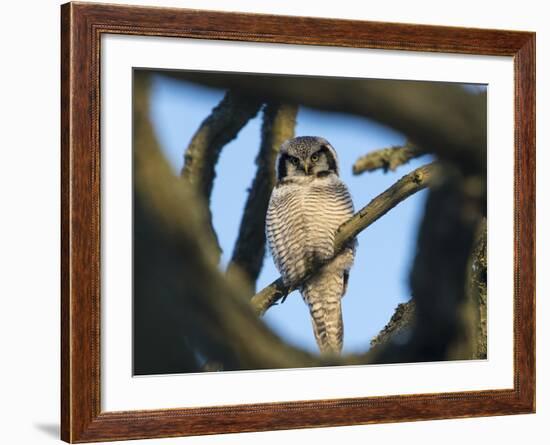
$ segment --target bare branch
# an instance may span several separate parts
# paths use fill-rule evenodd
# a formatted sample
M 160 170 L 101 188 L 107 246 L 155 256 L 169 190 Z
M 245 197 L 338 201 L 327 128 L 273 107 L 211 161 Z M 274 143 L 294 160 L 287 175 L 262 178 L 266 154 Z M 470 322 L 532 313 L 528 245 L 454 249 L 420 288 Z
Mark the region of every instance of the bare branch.
M 246 287 L 238 277 L 228 277 L 218 271 L 216 257 L 210 253 L 215 248 L 204 227 L 209 215 L 205 201 L 197 190 L 172 175 L 168 166 L 158 149 L 148 117 L 145 86 L 137 96 L 134 118 L 135 164 L 135 200 L 140 206 L 142 218 L 136 230 L 141 234 L 150 234 L 155 242 L 148 245 L 159 254 L 154 258 L 165 258 L 161 264 L 152 260 L 142 276 L 137 276 L 138 284 L 151 283 L 141 297 L 152 299 L 169 314 L 181 317 L 180 333 L 191 339 L 193 348 L 207 359 L 223 364 L 223 370 L 320 366 L 328 365 L 401 362 L 456 358 L 463 355 L 449 350 L 454 344 L 459 352 L 463 346 L 457 336 L 462 331 L 458 328 L 457 307 L 464 302 L 466 265 L 472 245 L 475 218 L 470 216 L 472 205 L 483 201 L 484 193 L 474 198 L 466 193 L 464 185 L 471 182 L 448 165 L 443 174 L 435 173 L 433 164 L 423 167 L 406 176 L 359 212 L 338 231 L 334 245 L 338 251 L 365 228 L 390 210 L 398 203 L 422 188 L 431 187 L 427 208 L 420 235 L 412 280 L 412 288 L 420 329 L 414 329 L 411 342 L 404 346 L 387 345 L 373 348 L 364 354 L 340 357 L 318 357 L 286 344 L 267 327 L 254 313 L 263 311 L 287 291 L 277 282 L 255 296 L 251 307 Z M 475 155 L 466 151 L 463 158 L 473 170 L 480 170 Z M 449 150 L 448 158 L 453 158 L 459 143 Z M 451 140 L 453 135 L 445 131 L 444 140 Z M 440 140 L 442 153 L 449 149 Z M 141 87 L 140 80 L 136 79 L 136 89 Z M 430 145 L 421 145 L 431 151 Z M 182 336 L 175 335 L 174 342 Z
M 470 256 L 468 267 L 466 291 L 467 297 L 463 303 L 456 310 L 458 320 L 463 322 L 466 326 L 460 339 L 461 347 L 457 352 L 456 344 L 451 350 L 457 357 L 471 359 L 487 359 L 487 263 L 486 240 L 487 235 L 486 218 L 481 218 L 476 231 L 474 248 Z M 371 340 L 371 347 L 378 348 L 383 345 L 398 344 L 406 344 L 411 338 L 414 329 L 425 329 L 416 325 L 415 308 L 415 301 L 412 299 L 407 302 L 398 305 L 391 319 L 380 333 Z M 434 277 L 434 281 L 439 278 Z
M 154 299 L 155 305 L 164 309 L 166 317 L 160 320 L 168 320 L 172 317 L 180 318 L 179 331 L 174 331 L 166 340 L 178 344 L 183 334 L 192 340 L 192 344 L 212 363 L 217 361 L 224 370 L 312 367 L 347 364 L 378 363 L 379 351 L 370 351 L 360 355 L 339 357 L 314 355 L 288 345 L 272 332 L 255 314 L 246 296 L 246 287 L 239 282 L 237 277 L 230 279 L 219 271 L 213 256 L 208 253 L 212 247 L 204 229 L 205 204 L 192 189 L 173 176 L 167 163 L 160 153 L 147 113 L 147 81 L 137 76 L 135 84 L 134 140 L 135 156 L 135 198 L 140 208 L 140 220 L 135 221 L 141 236 L 150 236 L 156 241 L 148 245 L 155 250 L 162 262 L 151 261 L 136 278 L 138 285 L 149 283 L 147 289 L 149 293 L 141 292 L 141 298 Z
M 415 318 L 415 305 L 412 299 L 404 303 L 399 304 L 391 318 L 384 328 L 372 339 L 370 343 L 371 347 L 379 347 L 390 342 L 406 342 L 411 333 L 414 326 Z
M 185 152 L 184 159 L 184 165 L 181 173 L 183 178 L 190 183 L 209 201 L 215 176 L 215 167 L 223 147 L 237 136 L 239 132 L 258 112 L 261 106 L 261 101 L 247 98 L 233 91 L 228 91 L 220 103 L 214 108 L 212 112 L 202 123 L 194 135 Z
M 209 202 L 215 177 L 215 167 L 218 161 L 222 148 L 237 136 L 240 130 L 245 126 L 247 122 L 255 116 L 261 106 L 261 101 L 250 99 L 229 90 L 220 103 L 214 108 L 212 112 L 202 123 L 194 135 L 185 152 L 184 163 L 181 173 L 183 179 L 194 186 L 198 193 L 202 195 L 207 203 Z M 217 245 L 218 257 L 221 251 L 213 225 L 210 209 L 208 208 L 207 226 L 210 231 L 210 235 Z
M 417 242 L 416 255 L 410 275 L 411 290 L 415 303 L 417 322 L 410 339 L 406 344 L 387 344 L 380 353 L 379 360 L 390 362 L 397 357 L 402 361 L 427 361 L 471 358 L 474 352 L 473 329 L 464 322 L 463 309 L 467 303 L 468 265 L 472 252 L 476 229 L 482 210 L 480 197 L 473 198 L 467 193 L 465 185 L 469 180 L 454 167 L 446 165 L 441 176 L 445 180 L 442 184 L 430 190 Z
M 482 218 L 479 223 L 476 233 L 476 240 L 471 257 L 471 263 L 468 269 L 469 273 L 468 284 L 468 299 L 464 313 L 467 322 L 471 323 L 473 336 L 472 343 L 474 341 L 472 358 L 479 359 L 487 359 L 487 231 L 486 218 Z
M 256 159 L 257 169 L 256 174 L 251 186 L 240 225 L 239 234 L 227 272 L 228 274 L 241 273 L 253 293 L 254 292 L 257 279 L 261 270 L 265 253 L 265 217 L 271 192 L 275 184 L 275 162 L 281 144 L 286 140 L 293 137 L 297 111 L 297 106 L 291 105 L 268 103 L 263 112 L 262 138 L 259 152 Z
M 437 154 L 442 159 L 451 160 L 465 170 L 485 172 L 487 139 L 486 134 L 486 93 L 471 94 L 460 86 L 441 82 L 398 81 L 375 79 L 349 79 L 259 75 L 248 76 L 244 80 L 242 75 L 222 76 L 211 73 L 180 73 L 172 74 L 181 79 L 218 87 L 234 88 L 251 97 L 269 98 L 322 109 L 354 114 L 373 119 L 404 133 L 410 140 L 428 152 Z
M 213 245 L 205 229 L 206 205 L 193 188 L 173 175 L 166 161 L 161 154 L 148 117 L 148 75 L 136 75 L 134 121 L 135 181 L 135 200 L 139 205 L 143 218 L 135 221 L 141 236 L 150 236 L 157 241 L 149 245 L 162 255 L 154 258 L 163 258 L 162 262 L 151 261 L 141 275 L 134 276 L 139 285 L 154 282 L 147 289 L 152 293 L 140 297 L 153 299 L 157 305 L 165 309 L 166 320 L 174 316 L 180 318 L 180 331 L 175 333 L 165 341 L 176 341 L 184 334 L 190 337 L 202 353 L 211 360 L 223 363 L 225 370 L 319 366 L 325 362 L 313 355 L 287 345 L 278 337 L 255 315 L 246 296 L 246 287 L 236 279 L 229 279 L 219 271 L 216 260 L 212 254 Z
M 404 146 L 394 146 L 374 151 L 367 154 L 358 159 L 353 166 L 353 174 L 358 175 L 366 171 L 374 171 L 378 169 L 383 169 L 385 173 L 389 170 L 394 171 L 399 166 L 405 164 L 414 158 L 421 156 L 426 153 L 419 149 L 413 144 L 411 142 L 407 142 Z
M 459 309 L 465 298 L 466 292 L 467 266 L 472 249 L 475 233 L 475 224 L 464 216 L 465 198 L 462 188 L 462 178 L 454 178 L 452 173 L 448 172 L 446 185 L 431 192 L 427 202 L 426 210 L 420 230 L 417 246 L 417 253 L 411 273 L 411 289 L 416 302 L 418 316 L 430 325 L 429 329 L 422 328 L 415 331 L 416 355 L 423 356 L 428 360 L 449 358 L 449 345 L 459 341 L 457 334 L 464 332 L 459 315 Z M 441 261 L 445 256 L 449 257 L 449 252 L 453 252 L 452 261 Z M 434 332 L 439 332 L 438 338 L 433 338 Z M 445 295 L 445 299 L 439 299 L 440 295 Z
M 406 175 L 364 207 L 338 229 L 335 239 L 335 255 L 339 252 L 355 238 L 359 233 L 372 224 L 401 202 L 417 192 L 436 183 L 437 177 L 437 164 L 432 163 L 421 167 Z M 251 301 L 254 308 L 258 314 L 263 315 L 267 309 L 293 290 L 284 285 L 281 278 L 279 278 L 254 296 Z M 306 274 L 303 281 L 317 271 L 315 269 Z

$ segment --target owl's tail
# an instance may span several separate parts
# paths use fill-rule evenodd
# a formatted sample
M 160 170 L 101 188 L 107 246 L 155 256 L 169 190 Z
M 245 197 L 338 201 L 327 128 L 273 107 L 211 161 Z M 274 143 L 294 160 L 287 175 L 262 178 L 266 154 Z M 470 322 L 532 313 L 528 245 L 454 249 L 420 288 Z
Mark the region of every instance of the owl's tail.
M 303 285 L 301 291 L 304 300 L 309 306 L 315 338 L 322 354 L 328 353 L 337 354 L 341 353 L 343 341 L 343 324 L 341 306 L 341 299 L 345 291 L 345 272 L 332 270 L 330 268 L 323 268 Z

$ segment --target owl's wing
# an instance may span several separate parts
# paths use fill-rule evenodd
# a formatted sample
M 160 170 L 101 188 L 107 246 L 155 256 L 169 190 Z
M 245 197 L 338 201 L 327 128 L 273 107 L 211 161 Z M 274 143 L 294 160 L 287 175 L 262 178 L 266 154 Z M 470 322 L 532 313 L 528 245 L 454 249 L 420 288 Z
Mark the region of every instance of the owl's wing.
M 305 225 L 300 192 L 294 185 L 275 186 L 271 196 L 266 217 L 266 235 L 269 247 L 275 263 L 284 281 L 288 285 L 299 281 L 305 275 L 307 263 L 303 246 L 307 243 L 307 235 Z

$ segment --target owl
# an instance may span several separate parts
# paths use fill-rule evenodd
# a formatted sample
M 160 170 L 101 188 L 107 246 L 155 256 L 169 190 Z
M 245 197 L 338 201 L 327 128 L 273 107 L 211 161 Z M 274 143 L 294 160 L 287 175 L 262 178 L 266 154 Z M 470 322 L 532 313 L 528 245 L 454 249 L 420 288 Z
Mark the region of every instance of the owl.
M 334 257 L 334 240 L 337 229 L 354 214 L 353 201 L 346 186 L 340 178 L 336 151 L 326 139 L 319 137 L 303 136 L 288 140 L 282 144 L 276 163 L 276 173 L 277 181 L 271 195 L 266 217 L 266 235 L 272 256 L 285 284 L 293 287 L 297 285 L 303 299 L 309 308 L 315 338 L 322 354 L 340 354 L 343 342 L 343 328 L 341 300 L 346 291 L 350 269 L 353 263 L 355 250 L 355 240 Z M 321 267 L 315 274 L 302 283 L 306 273 L 313 267 Z

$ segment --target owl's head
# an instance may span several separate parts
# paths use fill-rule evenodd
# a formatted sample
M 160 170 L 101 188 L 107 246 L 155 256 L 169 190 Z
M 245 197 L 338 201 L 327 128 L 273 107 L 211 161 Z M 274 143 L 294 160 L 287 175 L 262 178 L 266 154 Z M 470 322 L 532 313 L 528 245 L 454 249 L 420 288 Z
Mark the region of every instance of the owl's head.
M 325 139 L 321 137 L 309 136 L 302 136 L 285 141 L 281 147 L 277 162 L 277 180 L 280 181 L 288 177 L 303 176 L 312 176 L 323 177 L 332 174 L 339 175 L 338 162 L 336 152 L 329 142 Z

